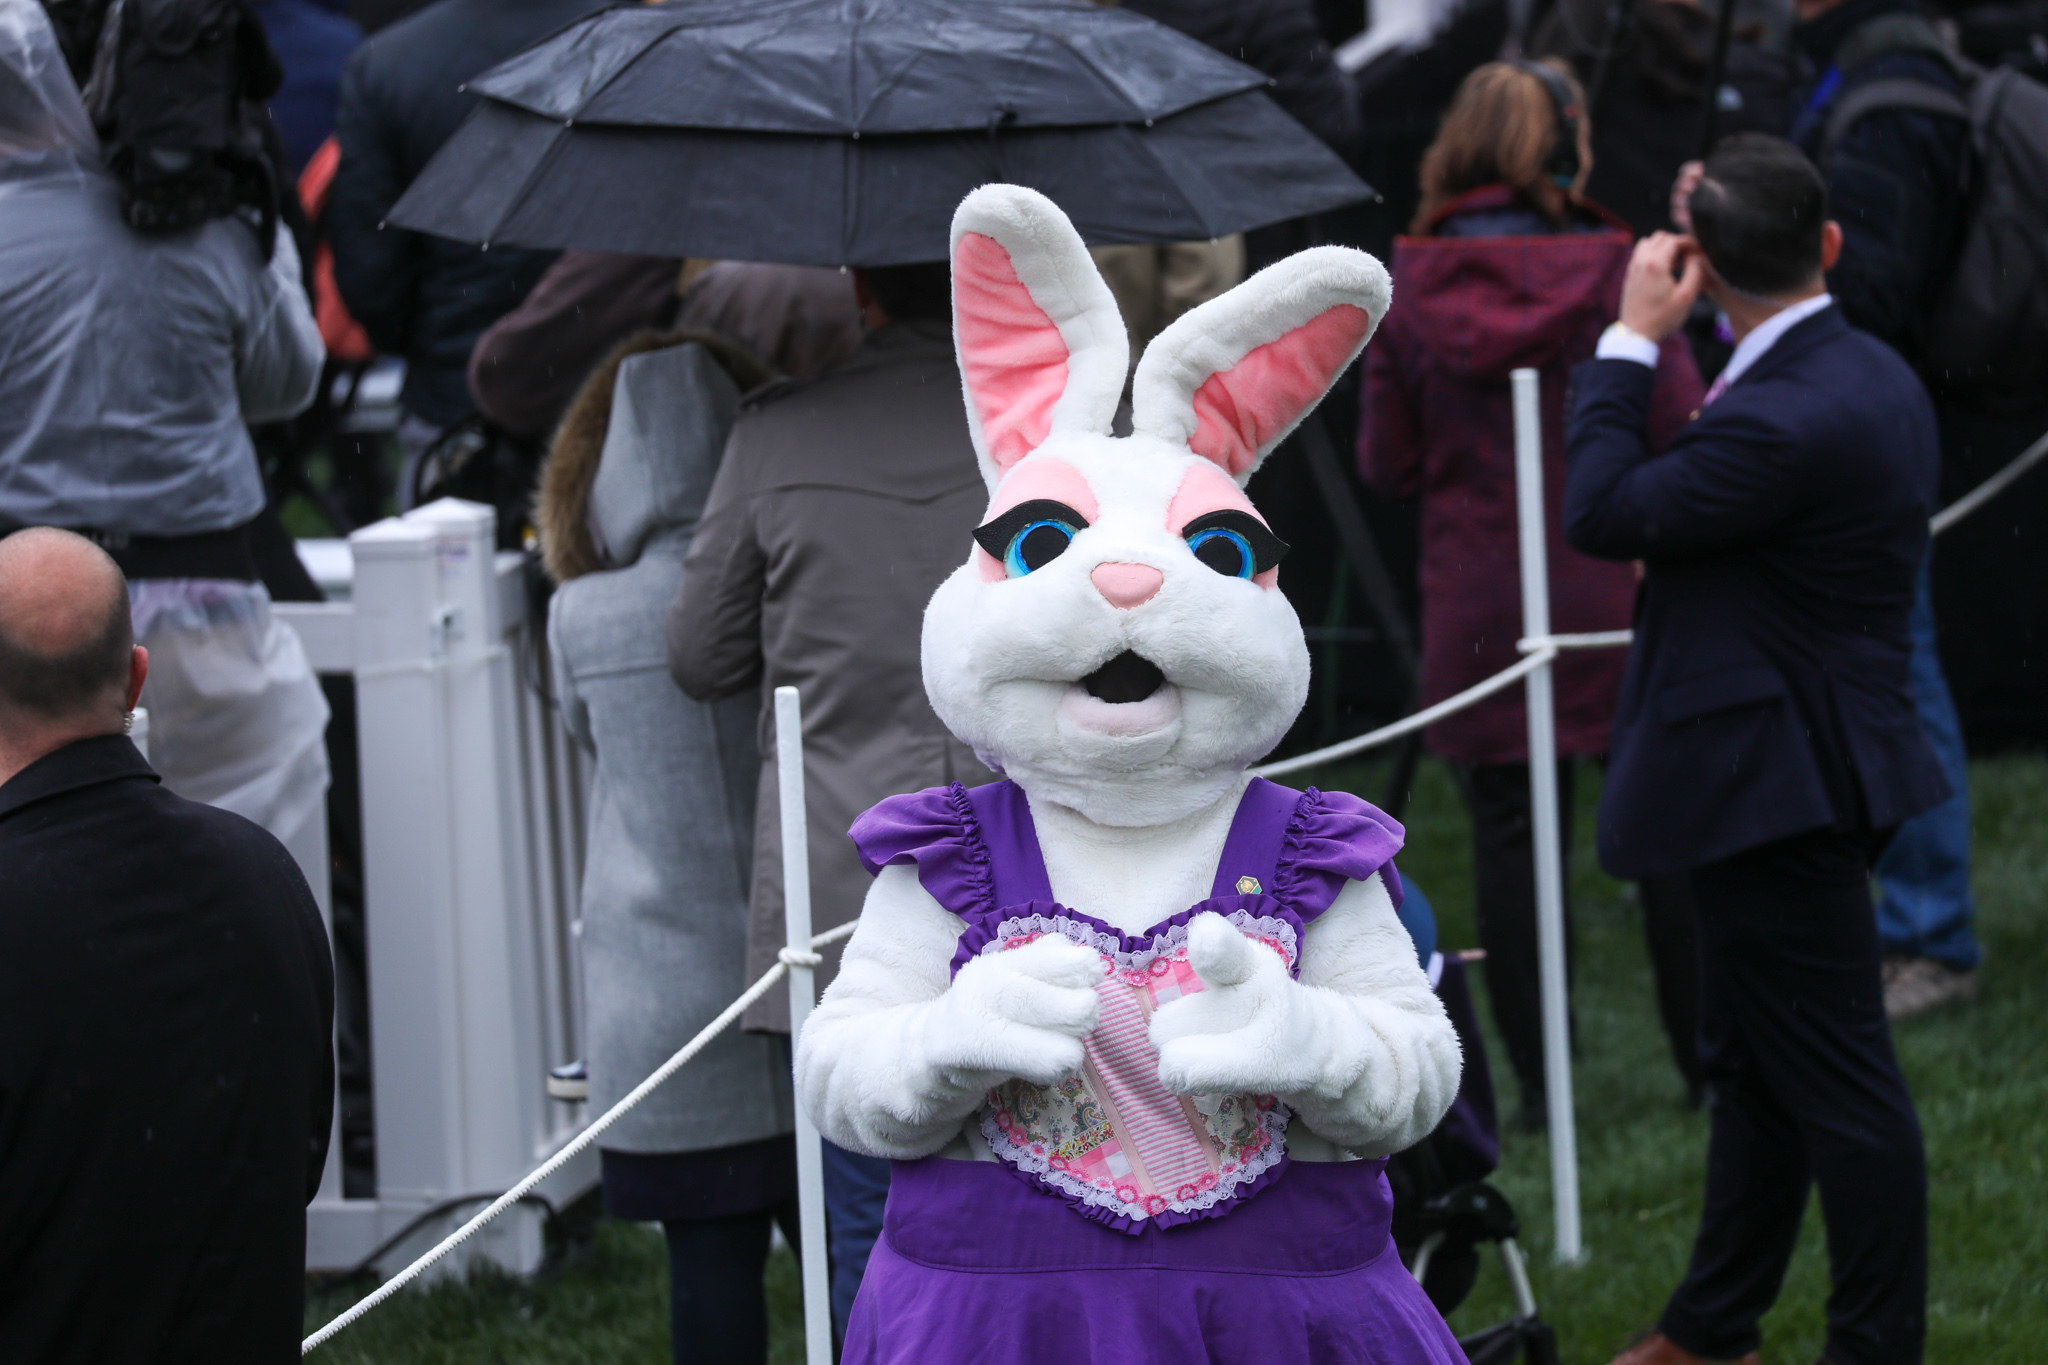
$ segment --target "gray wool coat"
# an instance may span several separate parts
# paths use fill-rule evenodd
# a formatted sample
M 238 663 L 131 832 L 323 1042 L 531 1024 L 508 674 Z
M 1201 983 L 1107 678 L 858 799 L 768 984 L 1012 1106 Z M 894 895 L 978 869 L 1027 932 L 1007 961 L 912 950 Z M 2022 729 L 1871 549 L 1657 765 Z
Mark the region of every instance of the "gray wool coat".
M 846 833 L 854 818 L 884 797 L 958 780 L 973 786 L 994 778 L 936 719 L 923 688 L 919 653 L 924 608 L 941 581 L 965 561 L 988 498 L 971 445 L 949 323 L 893 322 L 870 333 L 849 360 L 811 382 L 781 386 L 750 398 L 735 425 L 668 623 L 670 665 L 683 689 L 698 698 L 741 697 L 759 708 L 763 764 L 756 826 L 749 971 L 771 966 L 785 937 L 771 695 L 779 684 L 797 685 L 803 704 L 810 873 L 815 931 L 841 924 L 858 915 L 870 882 Z M 788 1031 L 787 995 L 775 991 L 746 1013 L 745 1028 Z M 840 948 L 832 947 L 818 976 L 821 991 L 836 971 Z
M 631 356 L 618 365 L 610 422 L 583 512 L 611 568 L 565 581 L 551 600 L 549 631 L 558 697 L 570 731 L 596 755 L 580 935 L 587 999 L 586 1046 L 592 1113 L 609 1107 L 690 1038 L 752 981 L 744 958 L 757 764 L 752 696 L 704 705 L 679 692 L 665 668 L 662 624 L 740 399 L 734 383 L 702 347 L 688 344 Z M 783 1044 L 774 1038 L 728 1031 L 608 1132 L 603 1145 L 617 1151 L 673 1153 L 724 1147 L 793 1131 L 792 1097 Z M 590 458 L 587 436 L 582 451 L 558 445 L 552 459 Z M 555 507 L 543 511 L 556 524 L 579 509 Z

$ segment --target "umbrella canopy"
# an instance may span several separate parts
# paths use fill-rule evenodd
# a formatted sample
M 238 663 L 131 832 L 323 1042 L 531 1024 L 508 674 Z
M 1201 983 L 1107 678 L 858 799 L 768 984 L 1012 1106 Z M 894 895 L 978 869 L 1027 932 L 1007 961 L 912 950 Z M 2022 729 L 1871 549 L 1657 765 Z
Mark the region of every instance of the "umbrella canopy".
M 829 265 L 885 265 L 944 258 L 951 211 L 974 186 L 996 180 L 1032 186 L 1059 202 L 1091 243 L 1204 239 L 1335 207 L 1371 193 L 1335 156 L 1266 97 L 1263 75 L 1128 10 L 1083 3 L 1006 4 L 972 0 L 671 0 L 593 14 L 471 83 L 483 104 L 426 168 L 390 215 L 394 224 L 469 241 Z

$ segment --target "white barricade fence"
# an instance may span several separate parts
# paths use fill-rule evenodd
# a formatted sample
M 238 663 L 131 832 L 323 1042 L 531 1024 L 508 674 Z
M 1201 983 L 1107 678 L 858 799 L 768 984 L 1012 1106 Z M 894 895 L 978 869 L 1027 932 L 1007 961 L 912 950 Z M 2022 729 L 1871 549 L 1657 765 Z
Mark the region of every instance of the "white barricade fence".
M 496 552 L 492 510 L 447 499 L 356 532 L 343 555 L 330 543 L 306 557 L 331 589 L 347 585 L 347 602 L 275 604 L 275 613 L 297 630 L 316 672 L 354 677 L 361 780 L 367 985 L 375 1138 L 375 1196 L 343 1197 L 338 1126 L 320 1192 L 308 1209 L 308 1270 L 347 1270 L 417 1220 L 417 1238 L 434 1236 L 564 1146 L 583 1125 L 582 1108 L 548 1098 L 546 1068 L 581 1055 L 581 975 L 574 939 L 588 777 L 581 754 L 536 690 L 545 686 L 544 621 L 529 619 L 523 555 Z M 499 1222 L 452 1266 L 480 1257 L 520 1273 L 542 1262 L 544 1210 L 535 1199 Z M 595 1152 L 530 1191 L 558 1208 L 597 1183 Z M 328 903 L 327 867 L 305 868 L 323 907 Z
M 1512 375 L 1525 632 L 1519 662 L 1454 696 L 1370 733 L 1256 768 L 1254 774 L 1274 777 L 1350 758 L 1407 735 L 1527 679 L 1539 927 L 1539 962 L 1549 1105 L 1554 1208 L 1554 1258 L 1565 1265 L 1583 1261 L 1563 950 L 1561 846 L 1549 669 L 1563 650 L 1627 646 L 1632 632 L 1550 633 L 1536 371 L 1523 368 Z M 554 1144 L 553 1155 L 413 1263 L 303 1342 L 308 1353 L 440 1262 L 532 1192 L 552 1189 L 565 1171 L 577 1170 L 599 1135 L 696 1055 L 787 973 L 791 978 L 793 1028 L 799 1028 L 815 1002 L 813 975 L 818 949 L 851 936 L 857 920 L 812 936 L 803 812 L 800 708 L 795 688 L 777 688 L 776 705 L 788 940 L 777 964 L 642 1083 L 580 1132 Z M 798 1102 L 798 1157 L 802 1239 L 811 1247 L 823 1244 L 821 1138 Z M 824 1257 L 806 1257 L 803 1275 L 808 1365 L 829 1365 L 831 1333 Z M 2046 434 L 2000 472 L 1932 519 L 1932 532 L 1942 534 L 2048 455 Z M 469 505 L 444 502 L 359 533 L 354 542 L 423 518 L 432 528 L 459 514 L 484 517 L 482 540 L 463 552 L 482 558 L 490 546 L 489 512 Z M 545 790 L 529 795 L 528 808 L 552 810 L 558 819 L 580 818 L 583 775 L 557 726 L 552 740 L 569 757 L 549 771 L 574 790 L 575 800 L 551 802 Z M 453 600 L 426 592 L 405 599 L 411 611 L 429 600 L 436 641 Z M 580 855 L 551 864 L 561 887 L 554 909 L 574 904 L 574 881 L 560 876 Z M 285 609 L 294 625 L 346 613 L 333 607 Z M 372 912 L 372 1026 L 376 1028 L 376 915 Z M 383 1079 L 380 1073 L 378 1131 L 382 1182 Z M 366 823 L 373 800 L 365 763 Z M 538 1084 L 538 1067 L 512 1080 Z M 314 651 L 315 668 L 340 655 Z M 501 604 L 497 624 L 515 619 Z M 580 823 L 573 841 L 559 847 L 580 849 Z M 573 1038 L 573 1016 L 561 1033 Z M 575 1187 L 588 1188 L 593 1171 Z

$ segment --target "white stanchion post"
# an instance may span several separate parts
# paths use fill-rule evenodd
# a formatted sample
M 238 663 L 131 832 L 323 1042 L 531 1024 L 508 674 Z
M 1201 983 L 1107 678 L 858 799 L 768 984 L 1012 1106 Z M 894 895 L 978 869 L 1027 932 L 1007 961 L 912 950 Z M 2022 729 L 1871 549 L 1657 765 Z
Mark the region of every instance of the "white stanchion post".
M 800 699 L 796 687 L 785 685 L 774 690 L 783 879 L 790 990 L 790 1036 L 792 1049 L 816 1000 L 815 975 L 810 964 L 812 930 Z M 833 1365 L 832 1332 L 826 1238 L 821 1136 L 798 1096 L 795 1109 L 802 1279 L 807 1365 Z
M 1551 663 L 1544 661 L 1529 674 L 1526 685 L 1529 763 L 1535 863 L 1541 1006 L 1554 1203 L 1555 1259 L 1563 1265 L 1583 1260 L 1569 1035 L 1559 808 Z M 1511 373 L 1513 405 L 1524 637 L 1534 640 L 1547 639 L 1551 631 L 1547 576 L 1547 553 L 1538 372 L 1524 367 Z

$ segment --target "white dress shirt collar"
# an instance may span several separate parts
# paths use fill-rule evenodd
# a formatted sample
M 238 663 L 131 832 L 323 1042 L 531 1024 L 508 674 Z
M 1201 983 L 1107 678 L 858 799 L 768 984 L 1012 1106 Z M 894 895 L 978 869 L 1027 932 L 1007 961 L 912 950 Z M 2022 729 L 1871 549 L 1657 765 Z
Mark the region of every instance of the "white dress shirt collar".
M 1716 380 L 1709 396 L 1716 397 L 1751 367 L 1790 329 L 1831 304 L 1831 294 L 1824 293 L 1781 309 L 1750 332 L 1738 343 L 1728 363 Z M 1596 358 L 1628 360 L 1654 368 L 1658 362 L 1660 349 L 1657 343 L 1616 322 L 1603 333 L 1596 348 Z
M 1831 294 L 1825 293 L 1785 307 L 1761 323 L 1741 339 L 1716 382 L 1716 387 L 1723 390 L 1737 381 L 1750 368 L 1788 331 L 1802 321 L 1831 305 Z

